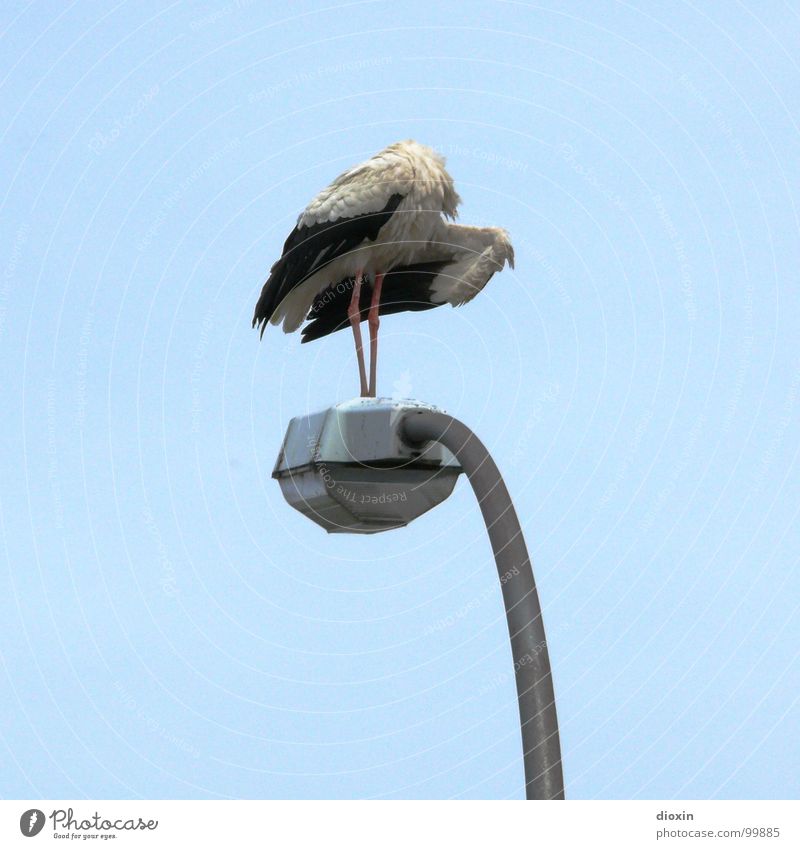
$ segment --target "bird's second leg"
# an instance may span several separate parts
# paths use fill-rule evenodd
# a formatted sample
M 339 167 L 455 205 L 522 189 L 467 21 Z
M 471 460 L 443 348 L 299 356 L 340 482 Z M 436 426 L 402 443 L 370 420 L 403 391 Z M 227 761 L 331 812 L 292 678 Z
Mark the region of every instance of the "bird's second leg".
M 353 331 L 358 362 L 360 383 L 360 393 L 362 397 L 368 396 L 368 389 L 361 331 L 360 326 L 361 319 L 360 308 L 360 297 L 363 272 L 360 270 L 356 272 L 353 291 L 348 310 L 348 316 Z
M 380 324 L 379 313 L 381 291 L 384 274 L 376 274 L 373 285 L 373 293 L 368 318 L 370 337 L 370 375 L 368 395 L 376 398 L 377 363 L 378 345 L 378 332 Z

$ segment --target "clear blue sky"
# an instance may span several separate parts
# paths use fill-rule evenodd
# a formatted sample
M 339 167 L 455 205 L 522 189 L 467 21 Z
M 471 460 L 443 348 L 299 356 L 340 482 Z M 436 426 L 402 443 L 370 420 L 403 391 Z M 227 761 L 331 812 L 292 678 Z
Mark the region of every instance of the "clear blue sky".
M 337 173 L 393 141 L 413 137 L 445 152 L 463 200 L 462 222 L 506 226 L 518 259 L 471 305 L 385 319 L 379 389 L 436 403 L 471 424 L 492 450 L 516 501 L 535 562 L 555 673 L 568 792 L 573 798 L 796 797 L 798 793 L 800 410 L 798 152 L 800 14 L 785 2 L 384 2 L 3 4 L 0 333 L 3 391 L 0 450 L 0 792 L 3 797 L 521 797 L 522 780 L 514 687 L 498 582 L 472 493 L 464 480 L 448 502 L 407 529 L 373 537 L 328 536 L 286 506 L 270 474 L 289 417 L 351 397 L 358 391 L 351 339 L 344 333 L 307 347 L 273 330 L 260 342 L 248 324 L 259 288 L 299 210 Z

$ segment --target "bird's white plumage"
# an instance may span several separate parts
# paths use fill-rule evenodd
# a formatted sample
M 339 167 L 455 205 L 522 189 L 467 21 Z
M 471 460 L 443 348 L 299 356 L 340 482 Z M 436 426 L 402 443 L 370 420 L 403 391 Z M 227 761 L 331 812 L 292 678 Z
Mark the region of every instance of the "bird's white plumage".
M 420 248 L 415 257 L 415 262 L 446 262 L 447 266 L 434 277 L 431 286 L 431 302 L 438 304 L 448 303 L 455 307 L 466 303 L 482 290 L 493 274 L 503 268 L 507 263 L 514 268 L 514 252 L 507 232 L 501 228 L 445 224 L 435 240 Z
M 314 198 L 299 217 L 298 225 L 307 226 L 377 211 L 383 208 L 391 195 L 402 194 L 406 210 L 423 211 L 454 218 L 460 199 L 455 191 L 453 181 L 446 170 L 444 158 L 427 146 L 409 140 L 391 145 L 368 160 L 344 172 Z
M 299 229 L 380 212 L 392 196 L 401 195 L 402 199 L 389 220 L 380 230 L 375 241 L 367 240 L 344 255 L 334 259 L 290 292 L 280 303 L 270 319 L 273 324 L 283 323 L 284 332 L 292 332 L 302 324 L 315 297 L 331 283 L 353 277 L 358 271 L 370 275 L 412 262 L 418 250 L 441 235 L 446 226 L 444 218 L 455 218 L 460 200 L 442 157 L 432 149 L 414 141 L 405 141 L 391 145 L 370 159 L 342 174 L 312 200 L 297 220 Z

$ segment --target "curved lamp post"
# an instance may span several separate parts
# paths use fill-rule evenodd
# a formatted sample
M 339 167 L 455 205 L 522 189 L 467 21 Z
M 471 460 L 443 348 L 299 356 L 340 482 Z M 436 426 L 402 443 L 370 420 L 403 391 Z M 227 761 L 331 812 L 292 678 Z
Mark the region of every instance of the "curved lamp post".
M 513 503 L 497 467 L 484 445 L 466 425 L 433 407 L 417 402 L 359 398 L 311 415 L 292 419 L 273 473 L 289 503 L 330 532 L 373 533 L 401 527 L 450 496 L 460 471 L 468 476 L 485 521 L 500 578 L 512 650 L 520 715 L 527 800 L 565 798 L 555 700 L 543 621 L 530 560 Z

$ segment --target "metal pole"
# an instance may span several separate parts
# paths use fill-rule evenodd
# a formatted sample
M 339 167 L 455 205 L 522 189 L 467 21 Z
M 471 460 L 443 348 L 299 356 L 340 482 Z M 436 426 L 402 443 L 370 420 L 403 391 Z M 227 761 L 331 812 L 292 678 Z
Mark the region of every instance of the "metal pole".
M 478 501 L 487 529 L 500 579 L 512 648 L 521 724 L 527 800 L 564 799 L 564 789 L 557 717 L 551 671 L 541 611 L 530 561 L 520 525 L 509 494 L 498 469 L 485 447 L 470 429 L 456 419 L 443 413 L 421 410 L 408 413 L 403 419 L 401 432 L 410 443 L 438 442 L 447 447 L 457 458 L 469 479 Z

